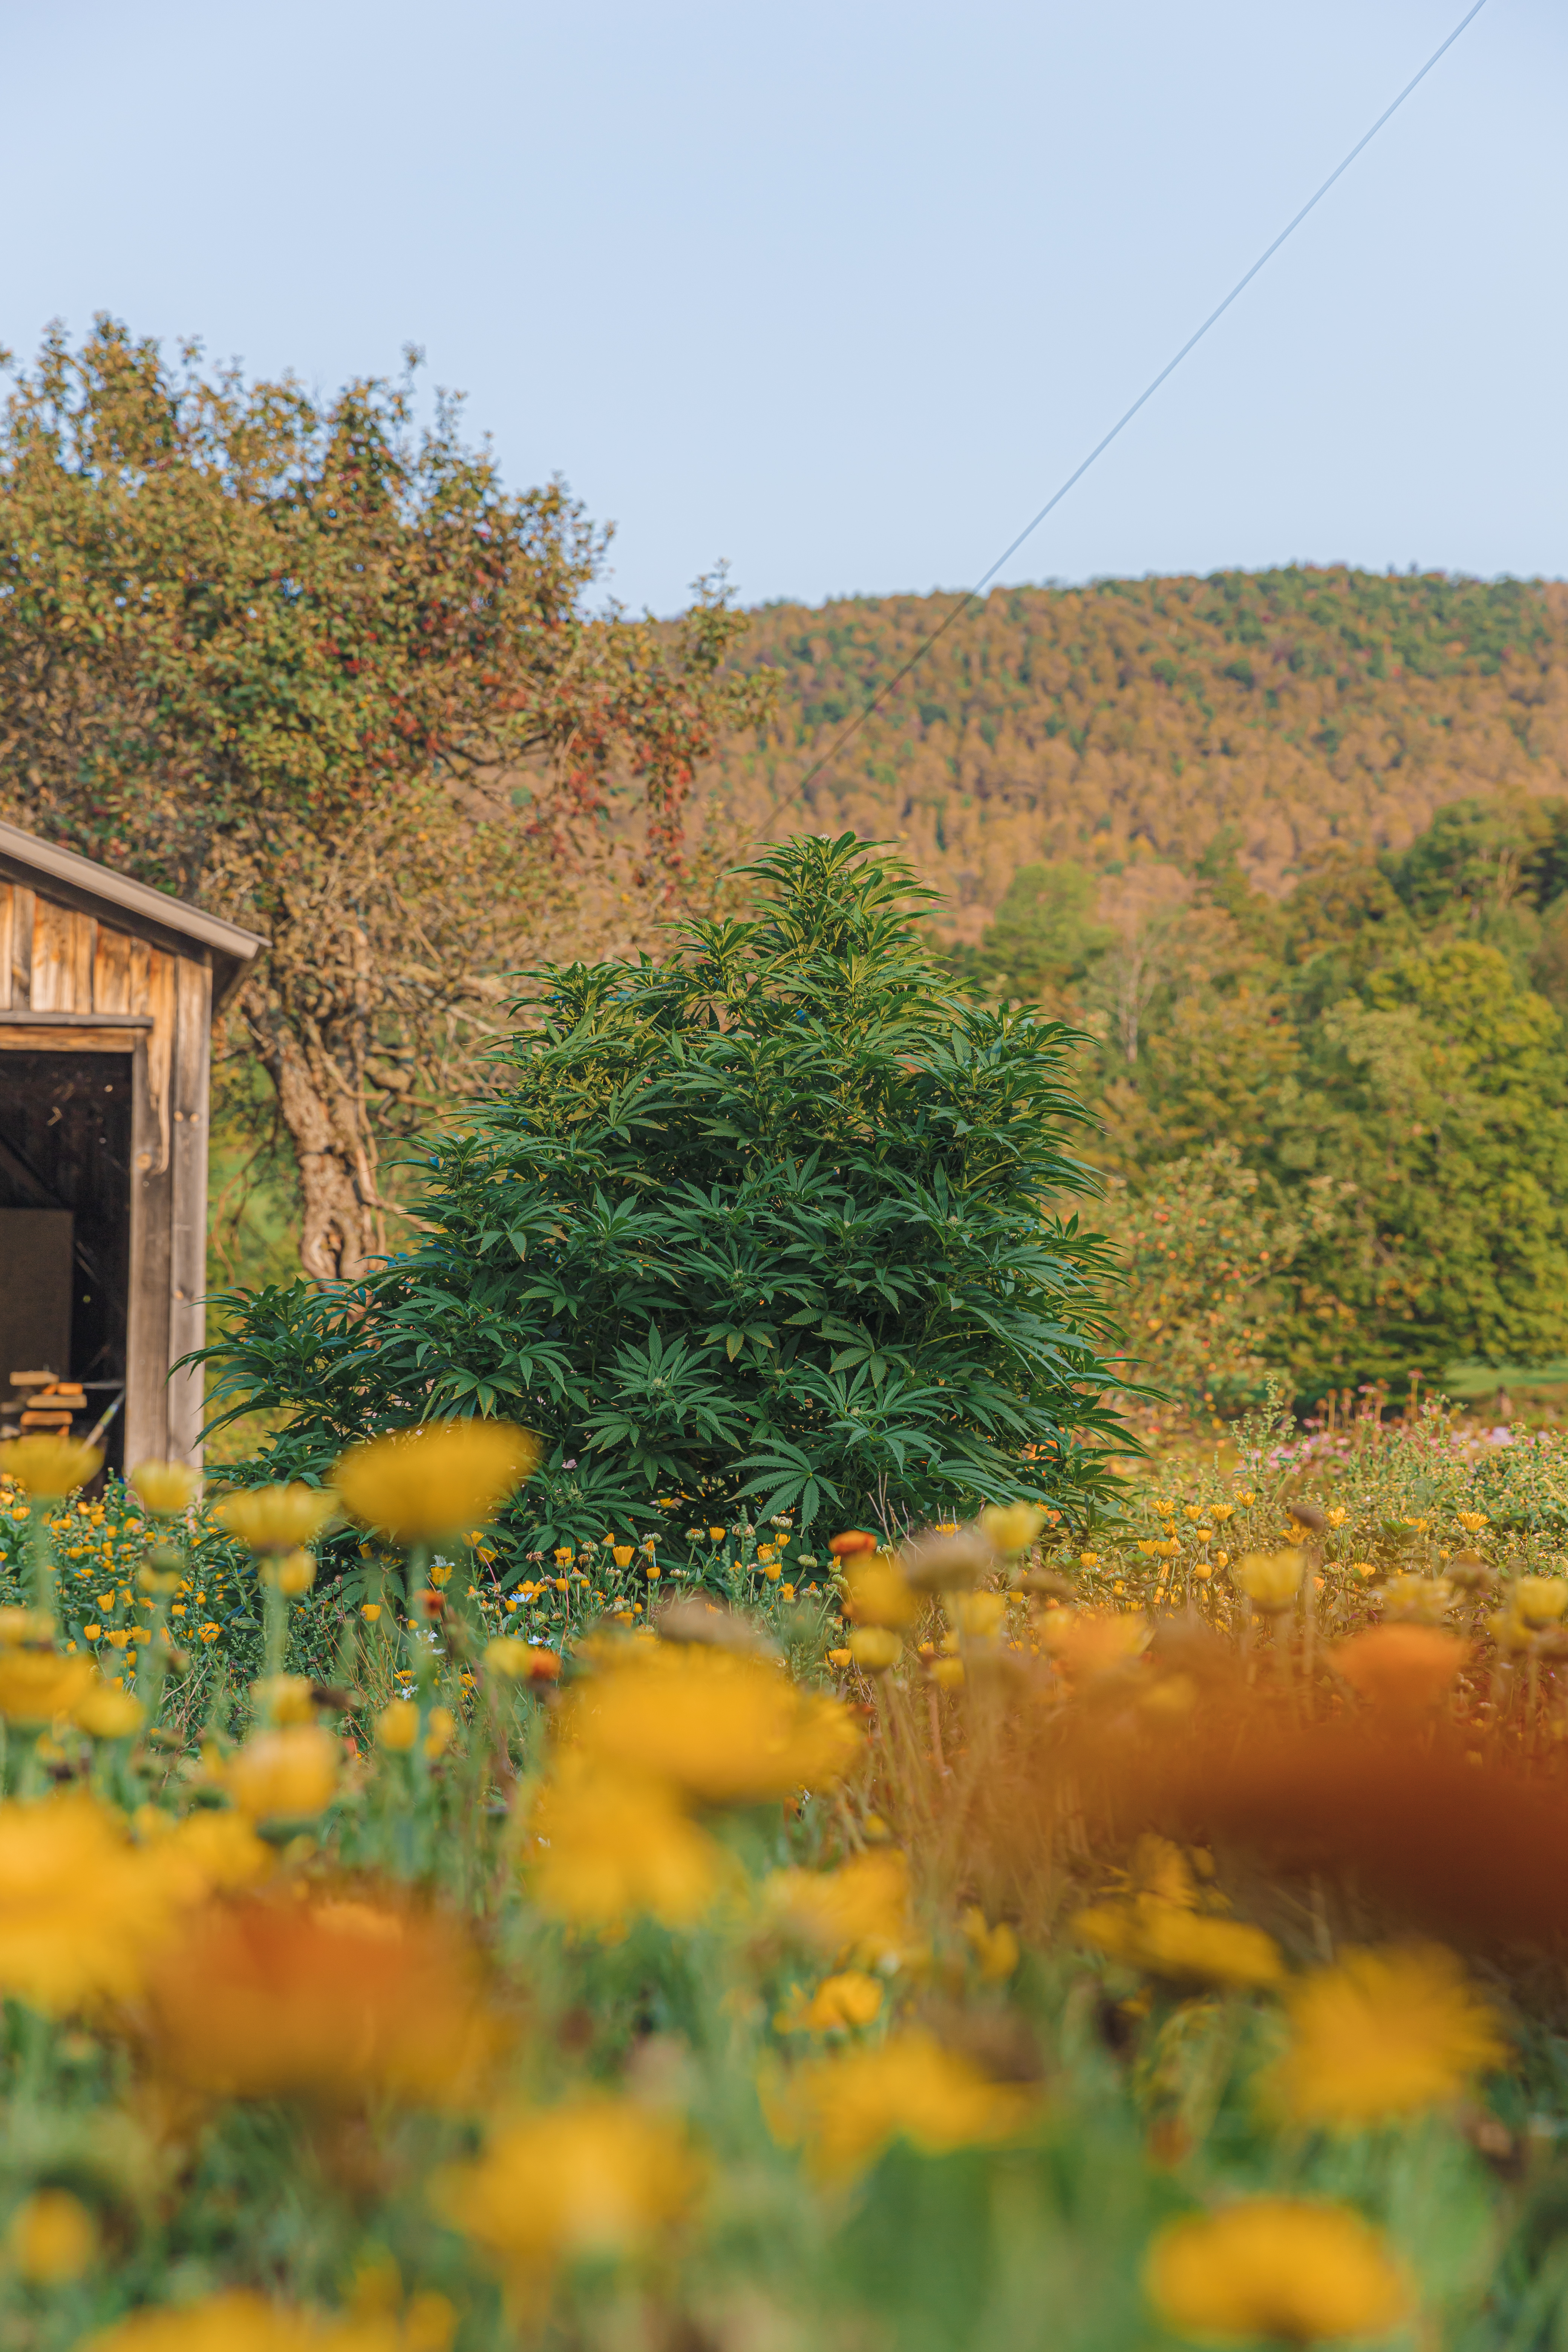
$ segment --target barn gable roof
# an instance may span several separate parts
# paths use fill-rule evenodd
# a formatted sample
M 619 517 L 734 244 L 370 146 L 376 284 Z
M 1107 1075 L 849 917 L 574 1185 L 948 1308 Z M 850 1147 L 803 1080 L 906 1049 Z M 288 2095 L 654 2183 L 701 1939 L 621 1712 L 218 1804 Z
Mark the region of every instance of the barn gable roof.
M 0 822 L 0 876 L 174 953 L 190 954 L 193 943 L 207 950 L 213 964 L 214 1009 L 230 994 L 268 942 L 265 938 L 10 824 Z

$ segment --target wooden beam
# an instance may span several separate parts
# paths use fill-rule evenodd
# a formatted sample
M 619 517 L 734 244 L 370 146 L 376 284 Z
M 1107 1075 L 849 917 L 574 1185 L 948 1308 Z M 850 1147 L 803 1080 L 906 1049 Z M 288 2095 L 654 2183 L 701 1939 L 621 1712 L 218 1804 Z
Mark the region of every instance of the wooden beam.
M 206 1214 L 212 971 L 209 962 L 186 957 L 178 962 L 174 1063 L 170 1085 L 172 1106 L 172 1229 L 169 1318 L 170 1365 L 204 1343 L 206 1281 Z M 168 1440 L 170 1455 L 199 1465 L 205 1385 L 199 1366 L 173 1372 L 169 1382 Z
M 163 1114 L 149 1080 L 149 1058 L 156 1038 L 144 1030 L 137 1035 L 132 1071 L 132 1108 L 130 1260 L 128 1310 L 125 1460 L 128 1470 L 142 1460 L 168 1457 L 169 1311 L 173 1202 L 172 1177 L 163 1149 Z

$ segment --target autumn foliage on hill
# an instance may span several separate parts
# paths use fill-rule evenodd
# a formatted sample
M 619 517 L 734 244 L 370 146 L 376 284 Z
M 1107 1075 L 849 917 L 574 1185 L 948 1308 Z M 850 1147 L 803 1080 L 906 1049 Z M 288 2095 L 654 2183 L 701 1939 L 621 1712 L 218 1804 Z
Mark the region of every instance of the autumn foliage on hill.
M 1277 891 L 1332 845 L 1403 849 L 1444 803 L 1466 793 L 1562 792 L 1568 784 L 1568 587 L 1289 568 L 1256 574 L 1100 582 L 1081 589 L 997 589 L 958 622 L 802 795 L 799 782 L 847 722 L 952 608 L 949 596 L 842 600 L 816 610 L 782 603 L 755 613 L 741 657 L 778 676 L 776 717 L 761 736 L 732 739 L 711 789 L 738 825 L 778 835 L 797 827 L 889 837 L 950 897 L 957 933 L 973 941 L 1021 866 L 1040 858 L 1085 857 L 1104 868 L 1139 844 L 1161 859 L 1193 865 L 1222 827 L 1230 828 L 1242 871 Z

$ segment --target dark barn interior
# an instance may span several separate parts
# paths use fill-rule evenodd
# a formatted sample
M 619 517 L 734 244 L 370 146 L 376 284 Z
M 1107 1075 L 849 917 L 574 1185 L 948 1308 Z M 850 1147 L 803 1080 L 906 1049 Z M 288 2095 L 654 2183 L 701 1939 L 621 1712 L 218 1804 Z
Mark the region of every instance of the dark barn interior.
M 45 1372 L 82 1385 L 90 1421 L 95 1422 L 124 1389 L 130 1271 L 132 1066 L 129 1055 L 23 1052 L 0 1054 L 0 1388 L 14 1409 L 23 1399 L 11 1385 L 14 1374 Z M 116 1411 L 102 1441 L 110 1465 L 121 1466 L 124 1415 Z

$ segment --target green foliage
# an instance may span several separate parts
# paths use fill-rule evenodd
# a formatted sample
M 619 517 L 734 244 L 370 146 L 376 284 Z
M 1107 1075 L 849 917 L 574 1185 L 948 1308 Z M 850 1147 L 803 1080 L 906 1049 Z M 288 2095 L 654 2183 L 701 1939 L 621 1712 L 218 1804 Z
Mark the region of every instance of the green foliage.
M 1182 894 L 1128 921 L 1114 947 L 1052 1005 L 1099 1032 L 1102 1048 L 1086 1087 L 1104 1122 L 1103 1159 L 1129 1188 L 1113 1201 L 1109 1223 L 1131 1255 L 1131 1330 L 1147 1378 L 1201 1414 L 1235 1410 L 1266 1366 L 1287 1372 L 1302 1397 L 1376 1380 L 1402 1388 L 1413 1370 L 1440 1381 L 1447 1363 L 1550 1360 L 1568 1345 L 1568 1104 L 1560 952 L 1568 918 L 1559 877 L 1560 804 L 1457 802 L 1404 855 L 1377 863 L 1338 851 L 1278 905 L 1254 890 L 1220 838 L 1191 877 L 1165 877 Z M 1236 1353 L 1237 1377 L 1206 1378 L 1217 1302 L 1191 1289 L 1177 1307 L 1162 1303 L 1163 1261 L 1206 1266 L 1212 1207 L 1203 1189 L 1220 1155 L 1257 1187 L 1255 1213 L 1279 1224 L 1268 1299 L 1224 1345 Z M 1000 992 L 1027 992 L 1015 934 L 994 925 L 975 960 Z M 1153 1221 L 1162 1265 L 1145 1262 Z
M 267 1466 L 321 1469 L 345 1438 L 440 1411 L 507 1413 L 548 1435 L 550 1465 L 521 1507 L 569 1533 L 652 1522 L 659 1496 L 842 1519 L 937 1517 L 1027 1490 L 1069 1509 L 1098 1491 L 1110 1421 L 1102 1402 L 1106 1251 L 1066 1210 L 1089 1181 L 1063 1139 L 1081 1111 L 1062 1080 L 1068 1032 L 955 995 L 907 913 L 910 877 L 850 836 L 794 841 L 747 871 L 767 903 L 752 920 L 695 924 L 666 961 L 548 967 L 536 975 L 535 1017 L 497 1060 L 495 1091 L 432 1154 L 423 1243 L 351 1290 L 269 1289 L 235 1308 L 235 1332 L 213 1351 L 229 1409 L 289 1408 Z

